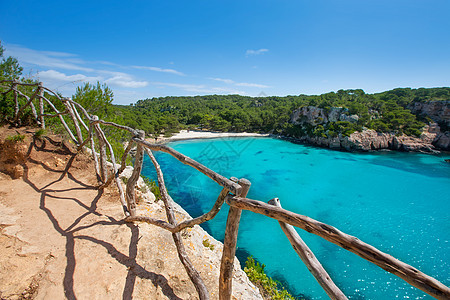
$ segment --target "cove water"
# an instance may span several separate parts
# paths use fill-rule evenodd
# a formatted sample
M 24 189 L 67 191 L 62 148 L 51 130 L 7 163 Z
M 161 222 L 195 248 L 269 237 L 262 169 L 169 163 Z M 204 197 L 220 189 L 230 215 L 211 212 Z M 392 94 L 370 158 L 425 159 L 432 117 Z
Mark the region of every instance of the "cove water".
M 227 177 L 248 178 L 252 183 L 248 197 L 265 202 L 275 197 L 279 198 L 283 208 L 305 215 L 331 225 L 346 233 L 356 237 L 436 278 L 446 285 L 450 285 L 450 166 L 444 159 L 449 157 L 411 153 L 388 152 L 366 153 L 347 153 L 295 144 L 271 138 L 229 138 L 225 139 L 196 140 L 172 142 L 171 147 Z M 237 255 L 242 265 L 250 254 L 257 260 L 265 264 L 267 273 L 284 284 L 295 296 L 311 299 L 327 299 L 326 295 L 294 251 L 276 220 L 243 210 L 239 230 Z M 321 238 L 298 229 L 299 233 L 337 284 L 350 299 L 431 299 L 431 297 L 395 276 L 351 253 Z M 161 165 L 169 192 L 175 201 L 182 205 L 193 218 L 210 210 L 221 190 L 216 183 L 191 167 L 182 164 L 167 154 L 157 153 L 156 157 Z M 226 203 L 214 220 L 204 223 L 203 228 L 217 239 L 223 241 L 228 208 Z M 144 162 L 143 174 L 151 178 L 157 178 L 148 156 Z

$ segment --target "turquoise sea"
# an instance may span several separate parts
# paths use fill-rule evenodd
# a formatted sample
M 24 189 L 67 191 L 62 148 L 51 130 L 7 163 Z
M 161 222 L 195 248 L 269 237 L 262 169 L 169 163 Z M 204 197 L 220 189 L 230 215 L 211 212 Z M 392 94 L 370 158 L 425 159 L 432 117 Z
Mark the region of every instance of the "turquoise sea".
M 197 140 L 173 142 L 169 145 L 178 151 L 193 158 L 226 177 L 244 177 L 253 182 L 247 197 L 266 202 L 275 197 L 279 198 L 284 208 L 313 218 L 333 226 L 364 241 L 436 278 L 448 286 L 450 282 L 450 164 L 443 161 L 450 156 L 392 152 L 362 153 L 346 153 L 296 144 L 272 138 L 230 138 L 226 139 Z M 266 270 L 269 275 L 284 283 L 293 294 L 311 299 L 327 299 L 326 295 L 294 251 L 275 220 L 244 210 L 240 223 L 237 255 L 242 264 L 249 255 L 266 265 Z M 332 278 L 350 299 L 432 299 L 427 295 L 395 276 L 351 253 L 318 237 L 298 229 L 299 233 L 327 270 Z M 192 168 L 182 164 L 167 154 L 157 153 L 156 157 L 161 165 L 169 192 L 173 198 L 194 217 L 210 210 L 221 189 L 216 183 Z M 224 205 L 218 217 L 202 226 L 218 240 L 223 240 L 228 207 Z M 145 159 L 143 174 L 151 178 L 156 178 L 151 161 Z

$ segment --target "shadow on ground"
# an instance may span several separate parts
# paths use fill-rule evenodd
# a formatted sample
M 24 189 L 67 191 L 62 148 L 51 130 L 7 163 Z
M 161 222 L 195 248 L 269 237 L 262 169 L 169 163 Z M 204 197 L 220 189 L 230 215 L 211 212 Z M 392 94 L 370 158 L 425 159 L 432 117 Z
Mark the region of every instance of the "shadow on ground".
M 75 176 L 71 171 L 77 157 L 77 153 L 61 142 L 49 139 L 39 140 L 34 139 L 28 150 L 28 155 L 34 150 L 38 155 L 29 156 L 28 162 L 22 165 L 24 170 L 23 181 L 33 188 L 40 196 L 39 208 L 44 211 L 53 226 L 54 230 L 66 240 L 65 252 L 66 262 L 63 283 L 65 296 L 69 299 L 77 299 L 74 289 L 74 274 L 77 262 L 75 247 L 77 241 L 85 240 L 104 247 L 109 255 L 128 269 L 122 296 L 123 299 L 132 299 L 137 278 L 147 279 L 151 281 L 155 287 L 159 285 L 163 294 L 170 299 L 180 299 L 174 292 L 168 281 L 163 275 L 148 271 L 136 261 L 139 238 L 139 228 L 132 224 L 126 223 L 122 220 L 118 220 L 111 216 L 106 216 L 108 220 L 92 222 L 88 225 L 79 225 L 89 216 L 104 216 L 97 211 L 97 205 L 100 199 L 104 194 L 104 190 L 86 182 L 82 179 Z M 99 226 L 103 227 L 120 225 L 129 227 L 131 235 L 128 248 L 128 254 L 120 252 L 115 245 L 107 241 L 92 236 L 80 234 L 81 230 Z M 65 229 L 60 225 L 61 221 L 47 204 L 48 199 L 69 201 L 81 207 L 84 212 L 75 218 L 73 222 Z M 40 188 L 33 180 L 30 175 L 30 164 L 39 165 L 48 171 L 54 173 L 60 173 L 60 177 Z M 45 152 L 60 155 L 65 155 L 69 157 L 64 170 L 49 167 L 45 160 L 35 158 Z M 75 191 L 76 190 L 96 190 L 97 192 L 93 199 L 80 199 L 61 195 L 65 192 Z M 55 185 L 63 180 L 70 180 L 72 188 L 58 189 Z M 93 274 L 85 274 L 90 277 Z

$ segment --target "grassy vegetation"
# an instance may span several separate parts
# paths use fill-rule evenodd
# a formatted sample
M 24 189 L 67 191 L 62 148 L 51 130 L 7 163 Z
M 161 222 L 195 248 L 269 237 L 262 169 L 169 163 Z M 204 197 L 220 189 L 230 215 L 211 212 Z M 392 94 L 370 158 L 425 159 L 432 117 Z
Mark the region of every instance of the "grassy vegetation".
M 295 299 L 281 284 L 267 275 L 264 270 L 265 265 L 257 262 L 250 256 L 246 261 L 244 270 L 247 275 L 251 281 L 259 287 L 265 295 L 271 299 L 276 300 L 288 300 Z
M 8 141 L 16 143 L 16 142 L 20 142 L 24 141 L 25 137 L 25 135 L 19 134 L 18 132 L 18 134 L 6 137 L 6 139 L 4 140 Z
M 143 179 L 146 184 L 150 189 L 150 190 L 155 196 L 156 201 L 160 200 L 161 198 L 160 191 L 158 186 L 156 182 L 147 177 L 142 175 Z
M 43 136 L 45 136 L 47 132 L 47 130 L 42 128 L 38 130 L 34 133 L 34 137 L 39 140 L 41 140 Z

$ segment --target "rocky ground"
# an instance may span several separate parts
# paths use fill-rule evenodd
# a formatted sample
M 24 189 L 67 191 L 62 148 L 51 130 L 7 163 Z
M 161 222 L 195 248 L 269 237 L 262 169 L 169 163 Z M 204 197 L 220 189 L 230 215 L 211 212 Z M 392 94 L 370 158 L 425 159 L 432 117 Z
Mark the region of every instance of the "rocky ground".
M 123 215 L 115 186 L 98 191 L 92 160 L 87 154 L 75 155 L 74 147 L 55 136 L 33 141 L 33 129 L 9 129 L 2 127 L 0 134 L 0 299 L 9 299 L 198 299 L 197 294 L 178 258 L 170 233 L 149 224 L 127 224 L 122 221 Z M 213 300 L 218 298 L 218 281 L 222 244 L 211 237 L 198 226 L 182 231 L 183 241 L 190 257 L 206 284 Z M 240 268 L 236 266 L 233 284 L 233 299 L 262 299 L 258 291 Z M 155 202 L 152 195 L 148 194 L 141 181 L 138 196 L 140 200 L 139 213 L 146 214 L 165 220 L 165 214 L 160 201 Z M 27 135 L 23 142 L 5 141 L 6 137 L 14 136 L 18 133 Z M 179 207 L 176 214 L 179 220 L 190 217 Z M 129 168 L 123 173 L 130 174 Z

